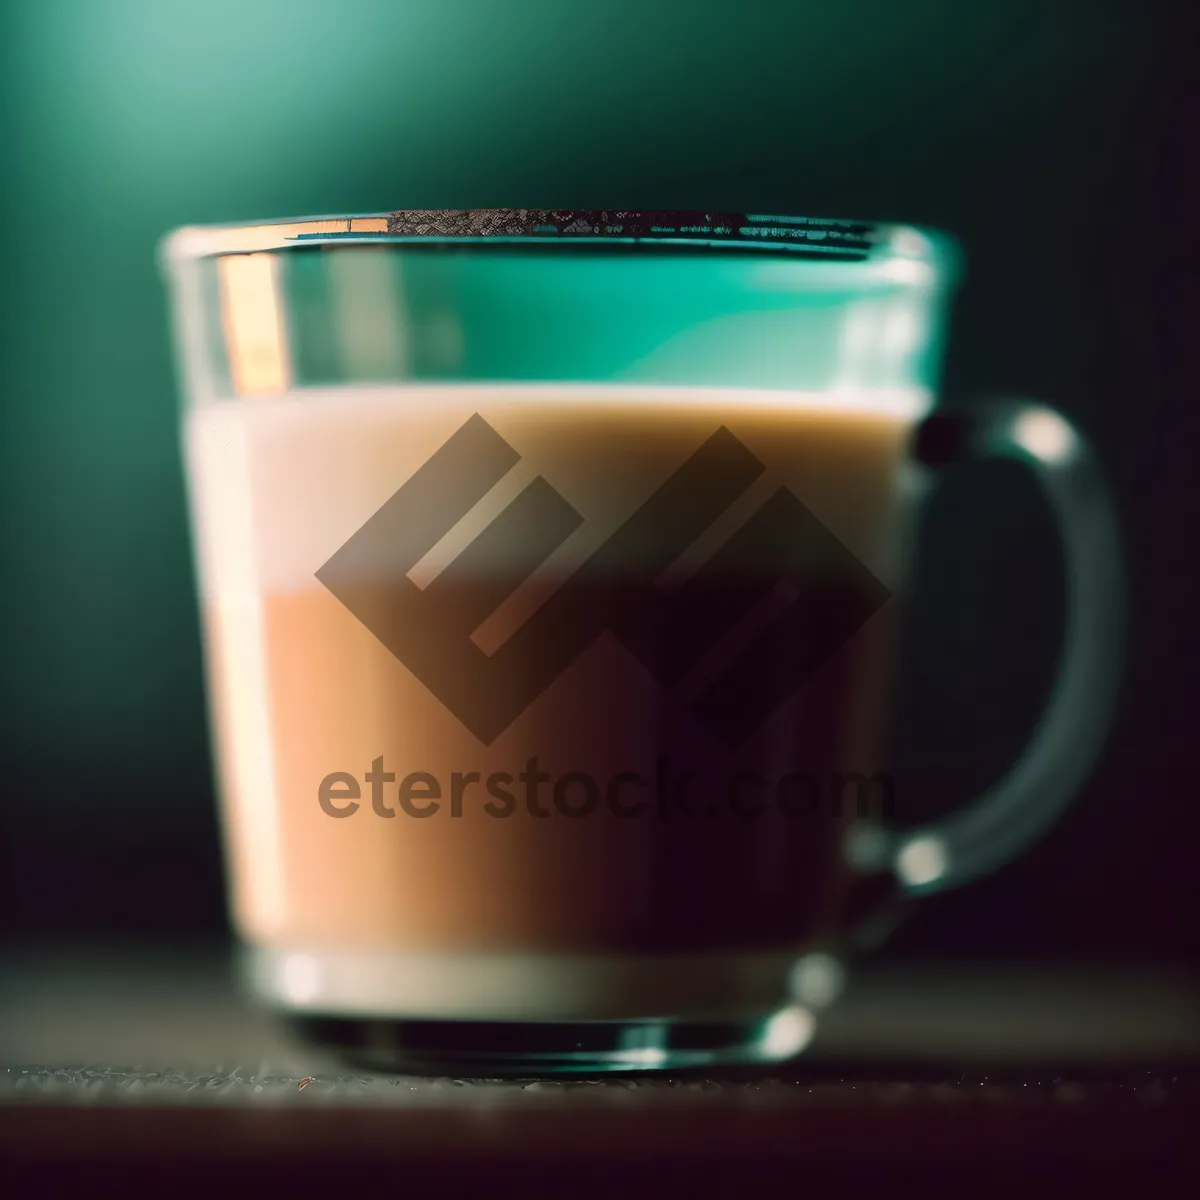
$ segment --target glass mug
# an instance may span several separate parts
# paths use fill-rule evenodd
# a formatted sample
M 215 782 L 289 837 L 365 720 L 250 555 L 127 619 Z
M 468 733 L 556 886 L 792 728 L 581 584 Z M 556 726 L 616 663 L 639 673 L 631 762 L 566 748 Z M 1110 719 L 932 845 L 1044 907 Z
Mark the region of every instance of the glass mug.
M 250 990 L 314 1035 L 386 1064 L 495 1072 L 587 1071 L 781 1061 L 802 1051 L 838 986 L 840 956 L 889 901 L 957 886 L 1008 861 L 1053 821 L 1089 772 L 1111 716 L 1119 666 L 1122 581 L 1114 513 L 1081 434 L 1052 409 L 1017 403 L 953 412 L 935 405 L 944 321 L 958 261 L 946 236 L 906 226 L 726 213 L 489 210 L 420 212 L 175 231 L 163 243 L 185 404 L 184 441 L 231 904 Z M 916 514 L 941 464 L 968 456 L 1017 458 L 1035 473 L 1063 534 L 1070 606 L 1060 674 L 1041 727 L 1006 778 L 952 816 L 924 828 L 897 828 L 885 753 L 896 632 Z

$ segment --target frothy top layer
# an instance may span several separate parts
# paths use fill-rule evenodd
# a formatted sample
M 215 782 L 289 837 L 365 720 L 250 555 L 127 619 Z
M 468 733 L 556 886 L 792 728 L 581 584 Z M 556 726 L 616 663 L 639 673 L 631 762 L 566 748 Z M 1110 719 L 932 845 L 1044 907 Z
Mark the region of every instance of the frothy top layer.
M 800 392 L 603 385 L 468 385 L 457 384 L 298 391 L 194 409 L 187 415 L 184 434 L 200 582 L 204 597 L 237 604 L 269 591 L 317 587 L 314 573 L 473 416 L 480 415 L 513 448 L 516 463 L 420 566 L 422 585 L 534 479 L 541 475 L 585 520 L 549 566 L 569 571 L 715 429 L 728 427 L 767 467 L 763 478 L 744 496 L 747 512 L 783 481 L 843 540 L 868 558 L 878 516 L 893 492 L 908 430 L 931 407 L 929 394 L 915 389 Z

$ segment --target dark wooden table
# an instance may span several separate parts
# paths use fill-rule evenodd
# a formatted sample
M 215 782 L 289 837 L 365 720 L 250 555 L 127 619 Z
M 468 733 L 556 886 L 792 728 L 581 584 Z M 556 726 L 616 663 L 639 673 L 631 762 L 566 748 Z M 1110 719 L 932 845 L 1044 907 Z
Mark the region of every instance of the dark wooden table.
M 574 1194 L 887 1185 L 960 1195 L 1043 1188 L 1178 1186 L 1200 1180 L 1200 995 L 1189 978 L 1127 969 L 1061 970 L 936 965 L 860 972 L 804 1057 L 781 1070 L 566 1081 L 424 1078 L 363 1074 L 324 1054 L 288 1042 L 268 1021 L 239 1002 L 220 951 L 96 948 L 6 951 L 0 991 L 0 1160 L 24 1188 L 94 1189 L 132 1182 L 173 1195 L 250 1188 L 339 1195 L 384 1184 L 411 1191 L 547 1186 Z

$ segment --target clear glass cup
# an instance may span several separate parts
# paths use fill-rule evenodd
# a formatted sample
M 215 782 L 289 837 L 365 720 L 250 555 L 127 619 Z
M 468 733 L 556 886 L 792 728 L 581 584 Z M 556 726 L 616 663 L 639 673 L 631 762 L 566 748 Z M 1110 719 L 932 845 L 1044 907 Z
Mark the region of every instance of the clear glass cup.
M 185 406 L 183 430 L 232 912 L 252 993 L 317 1036 L 389 1065 L 496 1072 L 589 1071 L 777 1061 L 801 1052 L 839 987 L 842 957 L 858 929 L 891 898 L 953 887 L 1007 862 L 1055 819 L 1089 770 L 1109 722 L 1120 661 L 1122 575 L 1113 513 L 1091 453 L 1077 430 L 1051 408 L 1007 403 L 950 412 L 936 402 L 944 325 L 958 260 L 946 236 L 906 226 L 741 214 L 489 210 L 399 213 L 177 230 L 163 242 Z M 1034 471 L 1063 534 L 1071 608 L 1057 689 L 1026 752 L 998 785 L 942 822 L 905 829 L 885 756 L 898 613 L 913 589 L 908 570 L 914 522 L 941 465 L 965 457 L 1015 457 Z

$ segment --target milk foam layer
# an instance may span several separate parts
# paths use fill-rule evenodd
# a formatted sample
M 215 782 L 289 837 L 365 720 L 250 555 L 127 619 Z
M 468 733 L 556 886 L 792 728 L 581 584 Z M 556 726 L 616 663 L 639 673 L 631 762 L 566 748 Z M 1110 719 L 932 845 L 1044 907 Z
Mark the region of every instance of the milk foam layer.
M 424 386 L 295 391 L 281 396 L 212 404 L 191 411 L 185 426 L 185 452 L 192 483 L 194 523 L 202 596 L 230 600 L 263 591 L 286 591 L 313 586 L 315 572 L 394 492 L 421 461 L 389 464 L 385 456 L 370 453 L 376 437 L 393 436 L 398 422 L 443 429 L 447 438 L 456 429 L 445 413 L 501 412 L 578 411 L 581 420 L 629 409 L 655 414 L 659 423 L 674 414 L 713 412 L 715 427 L 734 414 L 760 419 L 803 413 L 817 421 L 847 425 L 916 421 L 929 407 L 929 396 L 917 390 L 788 392 L 540 384 Z M 489 507 L 497 509 L 540 471 L 556 486 L 553 458 L 519 464 L 496 488 Z M 286 500 L 289 481 L 299 476 L 322 481 L 322 504 L 298 521 Z M 582 531 L 567 559 L 580 559 L 602 529 Z M 451 535 L 447 553 L 470 536 L 470 516 Z M 350 428 L 354 448 L 342 444 Z

